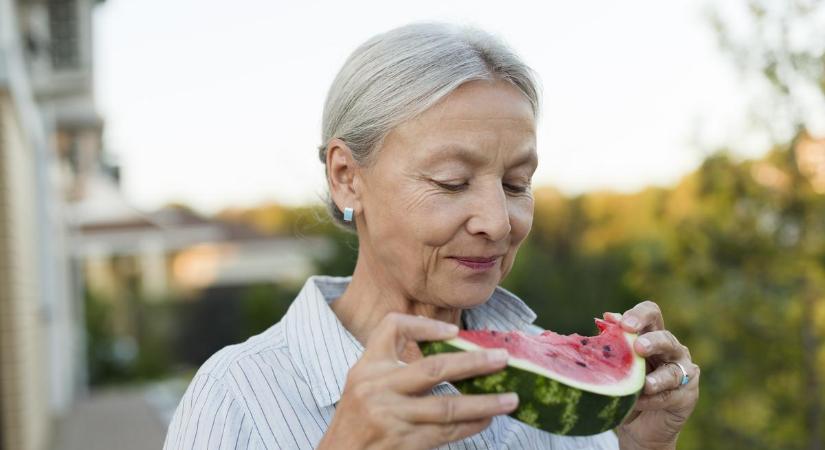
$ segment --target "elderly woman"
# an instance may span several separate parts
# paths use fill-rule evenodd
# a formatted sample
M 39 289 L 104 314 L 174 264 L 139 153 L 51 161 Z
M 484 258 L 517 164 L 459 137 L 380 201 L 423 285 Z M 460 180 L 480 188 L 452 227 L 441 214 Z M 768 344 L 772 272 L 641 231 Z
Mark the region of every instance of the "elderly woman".
M 507 416 L 519 404 L 516 394 L 462 395 L 448 382 L 504 368 L 508 354 L 501 350 L 422 357 L 416 342 L 454 337 L 461 326 L 470 329 L 529 330 L 536 316 L 519 298 L 498 286 L 511 270 L 518 248 L 531 229 L 534 206 L 530 183 L 537 165 L 536 128 L 540 100 L 531 70 L 500 41 L 481 30 L 438 23 L 406 25 L 374 37 L 353 52 L 333 82 L 325 104 L 320 159 L 325 163 L 332 217 L 359 235 L 358 261 L 351 277 L 311 276 L 281 321 L 261 334 L 219 351 L 200 368 L 176 410 L 165 443 L 165 449 L 427 449 L 441 446 L 451 449 L 671 449 L 697 400 L 699 372 L 688 352 L 664 326 L 662 315 L 654 302 L 643 302 L 621 315 L 607 315 L 627 329 L 641 334 L 634 347 L 651 369 L 636 409 L 617 430 L 590 437 L 564 437 L 543 432 Z M 665 361 L 678 361 L 687 371 L 690 382 L 680 386 L 681 370 Z

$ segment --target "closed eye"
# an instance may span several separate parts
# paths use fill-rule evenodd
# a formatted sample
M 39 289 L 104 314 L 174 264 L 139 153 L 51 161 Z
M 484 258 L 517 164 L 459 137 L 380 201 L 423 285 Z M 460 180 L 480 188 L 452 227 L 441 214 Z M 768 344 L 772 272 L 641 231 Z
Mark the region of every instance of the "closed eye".
M 435 181 L 433 182 L 439 187 L 450 192 L 459 192 L 465 188 L 470 184 L 466 183 L 456 184 L 443 183 Z
M 503 184 L 504 188 L 509 191 L 515 193 L 526 193 L 529 188 L 529 186 L 521 186 L 510 184 Z
M 469 183 L 453 184 L 434 181 L 437 186 L 447 191 L 452 192 L 459 192 L 465 189 L 469 186 Z M 530 186 L 521 186 L 512 184 L 504 183 L 503 187 L 509 192 L 518 194 L 527 192 Z

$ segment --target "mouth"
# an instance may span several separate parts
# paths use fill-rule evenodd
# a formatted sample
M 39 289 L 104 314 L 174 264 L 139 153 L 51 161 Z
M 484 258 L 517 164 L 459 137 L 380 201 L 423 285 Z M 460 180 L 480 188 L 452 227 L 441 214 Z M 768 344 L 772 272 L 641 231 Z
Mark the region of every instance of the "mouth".
M 495 266 L 499 259 L 503 258 L 503 255 L 494 255 L 490 256 L 457 256 L 449 257 L 449 259 L 453 259 L 460 265 L 475 270 L 486 270 Z

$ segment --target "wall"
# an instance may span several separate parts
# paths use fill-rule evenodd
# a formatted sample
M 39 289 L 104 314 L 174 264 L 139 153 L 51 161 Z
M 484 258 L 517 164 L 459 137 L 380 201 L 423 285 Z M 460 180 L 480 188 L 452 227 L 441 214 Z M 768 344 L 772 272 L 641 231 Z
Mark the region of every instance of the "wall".
M 0 91 L 0 346 L 0 391 L 2 403 L 3 450 L 41 450 L 47 445 L 50 432 L 50 415 L 48 411 L 48 395 L 44 346 L 42 338 L 45 334 L 37 277 L 39 272 L 36 243 L 36 211 L 34 169 L 34 155 L 25 139 L 17 119 L 18 114 L 8 93 Z

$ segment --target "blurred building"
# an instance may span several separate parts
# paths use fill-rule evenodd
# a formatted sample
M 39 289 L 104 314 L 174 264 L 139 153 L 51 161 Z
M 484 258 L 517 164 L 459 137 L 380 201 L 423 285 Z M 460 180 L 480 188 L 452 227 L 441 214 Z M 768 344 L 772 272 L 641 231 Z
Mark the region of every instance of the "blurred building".
M 85 353 L 82 303 L 79 296 L 80 288 L 73 273 L 78 270 L 69 253 L 69 231 L 66 202 L 83 194 L 84 180 L 92 173 L 117 173 L 100 166 L 102 122 L 95 110 L 92 94 L 92 11 L 96 0 L 0 0 L 0 450 L 39 450 L 48 447 L 54 419 L 67 411 L 85 386 Z
M 168 206 L 157 211 L 138 214 L 118 206 L 118 197 L 101 188 L 73 207 L 79 221 L 72 248 L 81 264 L 89 316 L 90 380 L 94 383 L 169 375 L 200 365 L 209 356 L 224 346 L 236 343 L 257 331 L 256 327 L 266 322 L 275 323 L 280 317 L 279 306 L 290 299 L 280 294 L 286 290 L 297 290 L 309 274 L 315 273 L 315 262 L 333 255 L 332 243 L 325 237 L 263 234 L 247 224 L 204 217 L 182 206 Z M 246 314 L 257 305 L 256 319 Z
M 266 283 L 299 284 L 314 271 L 313 261 L 331 254 L 330 242 L 319 237 L 266 236 L 240 224 L 203 218 L 184 208 L 167 208 L 151 213 L 140 211 L 128 203 L 119 189 L 119 167 L 110 163 L 102 142 L 103 122 L 95 108 L 93 93 L 92 12 L 100 0 L 0 0 L 0 450 L 42 450 L 50 447 L 55 421 L 67 414 L 88 386 L 84 297 L 89 291 L 111 302 L 115 333 L 127 336 L 135 332 L 127 302 L 179 298 L 208 289 Z
M 299 238 L 285 235 L 274 236 L 262 233 L 245 224 L 206 218 L 184 207 L 168 206 L 155 212 L 143 213 L 119 209 L 117 196 L 111 194 L 106 201 L 102 187 L 96 194 L 72 206 L 75 217 L 82 221 L 76 224 L 79 232 L 73 241 L 73 251 L 83 262 L 83 271 L 86 287 L 98 296 L 111 299 L 133 294 L 147 301 L 192 298 L 192 294 L 209 287 L 238 286 L 265 283 L 300 285 L 314 270 L 314 261 L 331 257 L 333 250 L 328 239 L 319 236 Z

